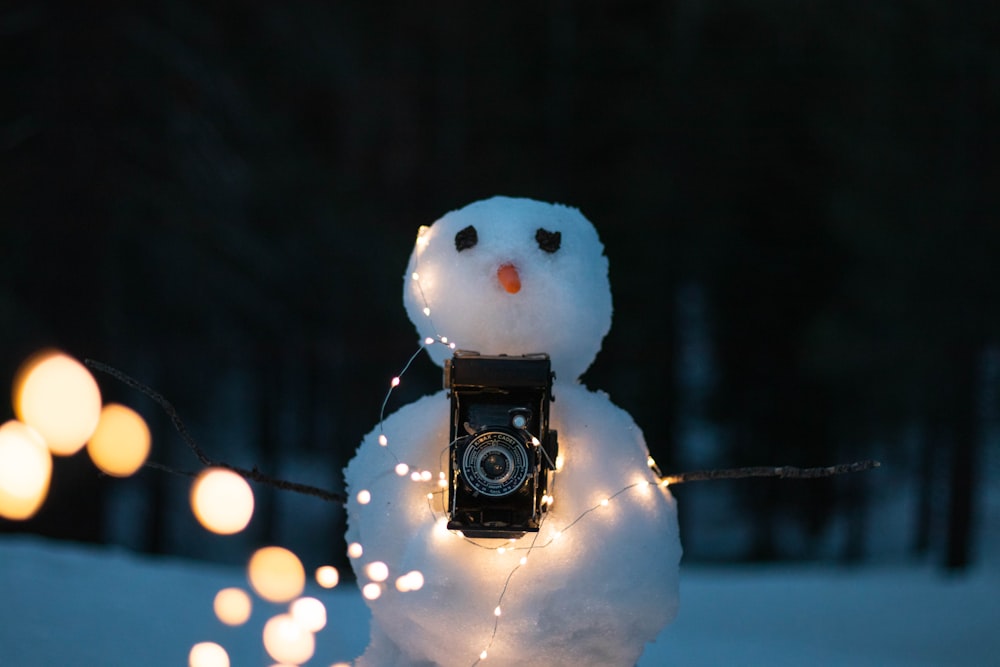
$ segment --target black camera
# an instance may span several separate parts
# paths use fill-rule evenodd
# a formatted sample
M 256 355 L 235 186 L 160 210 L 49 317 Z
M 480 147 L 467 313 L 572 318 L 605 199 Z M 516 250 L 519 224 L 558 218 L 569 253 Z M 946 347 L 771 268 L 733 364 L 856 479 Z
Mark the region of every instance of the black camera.
M 554 470 L 558 446 L 556 432 L 549 429 L 549 406 L 552 399 L 553 373 L 548 355 L 494 356 L 459 350 L 445 362 L 444 376 L 451 403 L 450 435 L 449 520 L 447 527 L 472 537 L 518 538 L 526 532 L 538 532 L 542 515 L 551 501 L 549 494 L 550 473 Z

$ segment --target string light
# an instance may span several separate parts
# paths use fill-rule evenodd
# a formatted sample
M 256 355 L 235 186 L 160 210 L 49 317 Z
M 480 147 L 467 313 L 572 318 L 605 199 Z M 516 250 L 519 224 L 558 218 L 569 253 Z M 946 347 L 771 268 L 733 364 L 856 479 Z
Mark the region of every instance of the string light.
M 366 566 L 365 569 L 366 574 L 373 582 L 380 583 L 385 581 L 389 575 L 389 568 L 383 561 L 373 561 Z
M 339 571 L 334 566 L 326 565 L 318 568 L 315 573 L 315 579 L 320 586 L 327 589 L 331 589 L 337 586 L 339 582 Z
M 362 505 L 366 505 L 370 503 L 372 498 L 370 491 L 363 489 L 356 494 L 356 499 L 358 503 Z

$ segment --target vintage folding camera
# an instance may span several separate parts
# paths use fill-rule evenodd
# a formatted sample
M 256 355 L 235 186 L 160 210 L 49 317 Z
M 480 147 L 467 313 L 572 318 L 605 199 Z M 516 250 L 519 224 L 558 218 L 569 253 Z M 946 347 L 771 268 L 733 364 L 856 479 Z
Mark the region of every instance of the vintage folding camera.
M 503 355 L 493 356 L 458 350 L 445 364 L 444 376 L 451 403 L 450 435 L 449 520 L 447 527 L 471 537 L 515 538 L 539 530 L 542 515 L 550 501 L 548 494 L 551 473 L 555 468 L 558 445 L 556 432 L 549 429 L 549 412 L 554 374 L 547 354 L 512 356 Z

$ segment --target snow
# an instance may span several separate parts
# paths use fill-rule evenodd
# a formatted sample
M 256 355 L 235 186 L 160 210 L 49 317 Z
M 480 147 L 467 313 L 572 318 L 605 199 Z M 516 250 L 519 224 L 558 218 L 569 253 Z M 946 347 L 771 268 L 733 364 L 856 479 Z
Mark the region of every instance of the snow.
M 444 338 L 461 348 L 487 354 L 548 353 L 556 376 L 550 415 L 565 466 L 553 475 L 554 501 L 538 531 L 513 540 L 472 540 L 446 529 L 445 494 L 437 483 L 448 474 L 450 403 L 444 390 L 403 407 L 368 434 L 345 472 L 349 496 L 347 541 L 364 549 L 352 564 L 362 586 L 371 593 L 372 643 L 358 664 L 362 667 L 403 667 L 428 664 L 462 667 L 486 658 L 492 663 L 632 667 L 645 648 L 677 614 L 680 551 L 676 506 L 670 492 L 656 484 L 643 435 L 629 415 L 613 404 L 605 394 L 590 391 L 575 381 L 593 361 L 610 326 L 611 300 L 607 261 L 595 228 L 574 208 L 522 199 L 496 197 L 448 214 L 418 235 L 405 280 L 403 304 L 438 364 L 453 353 Z M 397 592 L 391 581 L 413 570 L 422 573 L 425 583 L 419 591 Z M 387 565 L 392 578 L 384 584 L 370 579 L 371 564 Z
M 978 667 L 995 663 L 1000 651 L 1000 634 L 996 630 L 996 596 L 1000 588 L 1000 572 L 980 570 L 963 577 L 947 577 L 925 568 L 886 567 L 843 570 L 816 567 L 682 568 L 683 603 L 677 620 L 664 631 L 639 662 L 640 667 L 691 665 L 905 667 L 923 666 Z M 257 601 L 249 624 L 232 629 L 213 617 L 212 598 L 221 587 L 248 586 L 242 570 L 171 558 L 159 558 L 32 537 L 0 536 L 0 664 L 4 667 L 49 667 L 68 665 L 175 667 L 187 664 L 187 652 L 196 641 L 215 641 L 227 648 L 234 667 L 267 667 L 260 633 L 267 618 L 282 609 Z M 333 590 L 309 589 L 327 605 L 329 624 L 317 634 L 317 653 L 307 666 L 324 667 L 356 657 L 368 642 L 369 615 L 360 595 L 348 584 Z

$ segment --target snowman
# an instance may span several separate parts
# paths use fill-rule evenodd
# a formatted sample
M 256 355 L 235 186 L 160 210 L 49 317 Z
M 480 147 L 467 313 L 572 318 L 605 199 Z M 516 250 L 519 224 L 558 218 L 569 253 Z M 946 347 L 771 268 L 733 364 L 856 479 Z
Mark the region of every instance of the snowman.
M 354 569 L 372 615 L 370 644 L 355 664 L 365 667 L 504 665 L 631 666 L 677 613 L 680 549 L 675 502 L 654 473 L 642 433 L 630 417 L 603 393 L 589 391 L 578 379 L 594 359 L 610 326 L 612 310 L 607 260 L 595 229 L 577 209 L 525 199 L 495 197 L 447 214 L 432 225 L 420 229 L 404 280 L 404 303 L 430 357 L 441 366 L 454 359 L 457 350 L 471 350 L 483 355 L 535 358 L 546 354 L 553 372 L 548 429 L 558 434 L 558 459 L 551 464 L 536 526 L 510 534 L 454 530 L 449 483 L 453 438 L 450 393 L 447 389 L 398 409 L 365 438 L 345 472 L 349 494 L 347 539 Z M 534 462 L 548 464 L 549 452 L 540 452 Z

